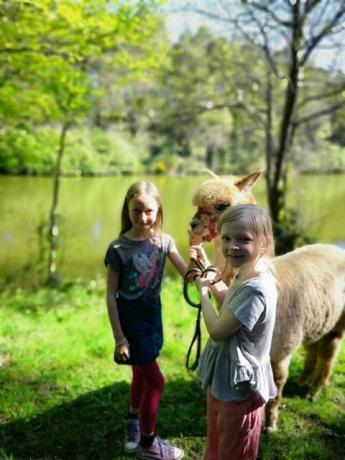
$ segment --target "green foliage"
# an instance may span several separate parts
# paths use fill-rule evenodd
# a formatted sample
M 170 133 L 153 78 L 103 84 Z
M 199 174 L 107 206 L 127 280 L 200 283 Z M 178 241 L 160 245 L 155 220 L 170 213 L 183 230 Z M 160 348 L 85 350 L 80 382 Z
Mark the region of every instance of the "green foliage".
M 68 129 L 81 123 L 90 134 L 76 142 L 75 131 L 68 143 L 71 147 L 62 169 L 67 174 L 139 173 L 144 169 L 150 172 L 171 173 L 185 171 L 194 172 L 205 166 L 221 173 L 242 173 L 265 164 L 268 69 L 260 49 L 244 41 L 215 34 L 203 26 L 196 33 L 184 33 L 175 44 L 169 44 L 164 27 L 164 18 L 157 13 L 158 1 L 131 1 L 115 2 L 86 0 L 82 2 L 63 0 L 56 2 L 41 0 L 26 2 L 15 0 L 8 2 L 1 0 L 0 5 L 1 20 L 0 41 L 3 45 L 0 54 L 0 171 L 4 173 L 29 174 L 52 174 L 52 140 L 59 141 L 53 130 L 67 123 Z M 345 167 L 342 132 L 344 111 L 340 111 L 311 120 L 298 128 L 289 161 L 300 171 L 343 171 Z M 340 72 L 335 74 L 309 64 L 304 66 L 295 118 L 301 119 L 344 100 L 344 94 L 334 89 L 343 87 L 344 75 Z M 272 130 L 273 147 L 277 145 L 285 101 L 287 61 L 287 53 L 272 53 L 278 72 L 272 72 Z M 94 128 L 104 131 L 101 149 L 93 146 Z M 121 134 L 119 142 L 108 139 L 113 130 L 128 134 Z M 35 134 L 39 132 L 47 146 L 43 148 Z M 242 4 L 243 12 L 252 6 Z M 102 161 L 97 154 L 105 151 Z M 274 28 L 266 32 L 275 34 Z
M 299 171 L 310 173 L 320 172 L 333 173 L 340 173 L 345 171 L 345 147 L 338 143 L 330 142 L 332 128 L 332 124 L 324 122 L 319 127 L 312 124 L 308 127 L 310 129 L 299 136 L 300 142 L 295 146 L 293 154 L 294 164 Z M 314 132 L 310 136 L 310 131 Z
M 331 121 L 332 131 L 329 137 L 329 138 L 333 143 L 343 146 L 341 147 L 345 147 L 345 107 L 342 108 L 342 109 L 333 114 L 332 113 Z M 342 95 L 345 96 L 345 94 Z
M 85 128 L 75 129 L 70 131 L 62 166 L 62 174 L 69 175 L 118 174 L 123 173 L 140 173 L 143 167 L 143 163 L 149 156 L 146 139 L 141 134 L 134 139 L 127 133 L 120 130 L 111 130 L 105 131 L 97 128 L 89 130 Z M 56 156 L 59 134 L 55 128 L 42 128 L 31 131 L 25 128 L 20 129 L 9 129 L 0 139 L 0 172 L 15 174 L 52 175 L 55 167 Z
M 63 173 L 68 174 L 82 175 L 103 174 L 115 174 L 140 172 L 142 168 L 142 163 L 148 155 L 145 145 L 145 139 L 139 136 L 133 139 L 126 133 L 119 130 L 103 131 L 99 129 L 94 129 L 89 131 L 85 130 L 75 130 L 70 136 L 62 168 Z
M 235 64 L 240 60 L 242 52 L 236 42 L 230 43 L 223 37 L 214 36 L 205 28 L 200 28 L 195 35 L 185 33 L 170 51 L 170 65 L 162 70 L 159 85 L 159 99 L 153 99 L 154 107 L 150 128 L 154 139 L 158 137 L 161 148 L 160 153 L 167 151 L 189 159 L 193 157 L 200 160 L 210 168 L 221 172 L 226 170 L 230 164 L 241 169 L 256 163 L 262 150 L 261 138 L 255 136 L 260 133 L 260 128 L 256 131 L 252 124 L 252 120 L 245 115 L 243 101 L 243 92 L 244 84 Z M 247 152 L 247 159 L 242 153 Z
M 42 0 L 27 3 L 16 0 L 12 2 L 0 2 L 1 19 L 4 27 L 0 28 L 0 42 L 4 44 L 0 58 L 2 73 L 0 77 L 0 122 L 6 135 L 11 126 L 17 127 L 18 123 L 30 125 L 34 123 L 51 124 L 55 122 L 69 127 L 84 118 L 90 111 L 92 97 L 97 97 L 101 92 L 97 66 L 122 75 L 117 82 L 118 87 L 130 78 L 124 76 L 123 71 L 130 71 L 139 78 L 143 68 L 148 69 L 157 67 L 165 55 L 159 45 L 152 46 L 152 39 L 156 32 L 158 17 L 151 11 L 156 2 L 122 2 L 109 5 L 107 1 L 96 2 L 89 0 L 78 2 L 72 2 L 68 0 L 52 3 Z M 94 167 L 92 158 L 86 158 L 80 169 L 89 173 Z M 30 165 L 24 167 L 17 161 L 13 166 L 25 173 Z
M 297 211 L 293 209 L 287 208 L 281 214 L 279 223 L 273 223 L 273 231 L 275 239 L 275 251 L 277 255 L 284 254 L 306 244 L 311 244 L 316 242 L 308 235 L 307 229 L 303 228 L 301 217 Z
M 52 174 L 55 159 L 58 136 L 56 130 L 44 130 L 30 131 L 25 128 L 20 129 L 9 129 L 4 135 L 0 137 L 0 172 L 4 173 L 19 174 L 42 174 L 40 175 Z

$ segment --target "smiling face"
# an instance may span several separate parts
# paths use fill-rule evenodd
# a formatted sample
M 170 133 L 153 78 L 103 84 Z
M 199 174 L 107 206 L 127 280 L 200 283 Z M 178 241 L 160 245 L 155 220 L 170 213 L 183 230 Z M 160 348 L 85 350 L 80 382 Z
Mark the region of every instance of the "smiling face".
M 232 267 L 237 269 L 245 266 L 254 265 L 259 255 L 260 255 L 259 246 L 256 235 L 253 230 L 243 218 L 235 221 L 224 223 L 221 228 L 222 253 L 225 259 L 229 262 Z
M 262 258 L 266 258 L 273 246 L 273 240 L 271 219 L 266 211 L 258 206 L 253 204 L 242 204 L 230 208 L 224 212 L 219 223 L 218 228 L 221 238 L 221 248 L 222 254 L 228 265 L 237 270 L 245 277 L 260 271 L 260 267 L 262 268 L 266 262 Z
M 152 196 L 148 194 L 143 193 L 133 198 L 129 201 L 128 208 L 129 217 L 132 225 L 131 231 L 137 236 L 145 236 L 149 232 L 156 222 L 158 210 L 158 204 L 156 199 Z
M 163 212 L 159 192 L 156 186 L 151 181 L 142 180 L 131 185 L 127 191 L 121 213 L 121 225 L 120 236 L 134 230 L 134 232 L 148 231 L 151 229 L 154 235 L 160 234 L 162 230 L 163 218 Z

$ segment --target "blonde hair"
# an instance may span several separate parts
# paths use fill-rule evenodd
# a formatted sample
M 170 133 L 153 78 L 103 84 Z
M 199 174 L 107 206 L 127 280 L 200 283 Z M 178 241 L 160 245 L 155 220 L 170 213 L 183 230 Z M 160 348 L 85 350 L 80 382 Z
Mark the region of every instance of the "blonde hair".
M 259 248 L 261 247 L 261 243 L 264 243 L 264 250 L 260 257 L 268 256 L 270 252 L 274 250 L 274 242 L 271 218 L 265 210 L 254 204 L 241 204 L 239 205 L 231 206 L 222 214 L 217 226 L 217 229 L 220 234 L 223 224 L 229 223 L 240 220 L 244 220 L 250 228 L 256 238 L 255 244 L 257 251 L 257 257 L 259 254 Z
M 132 199 L 137 197 L 143 194 L 147 194 L 151 196 L 156 200 L 158 208 L 155 224 L 154 222 L 153 227 L 154 236 L 160 236 L 162 231 L 163 221 L 163 211 L 161 201 L 160 194 L 156 186 L 152 182 L 143 180 L 135 183 L 130 186 L 126 194 L 122 209 L 121 216 L 121 228 L 120 235 L 122 235 L 128 231 L 132 226 L 129 214 L 129 204 Z

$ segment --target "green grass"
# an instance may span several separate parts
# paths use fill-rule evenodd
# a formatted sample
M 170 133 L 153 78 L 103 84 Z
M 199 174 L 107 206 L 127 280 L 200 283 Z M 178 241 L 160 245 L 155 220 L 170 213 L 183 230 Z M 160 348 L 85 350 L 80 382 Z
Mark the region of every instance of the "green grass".
M 5 290 L 0 297 L 0 459 L 103 459 L 120 459 L 134 458 L 123 454 L 122 447 L 124 423 L 127 407 L 130 377 L 130 369 L 125 366 L 115 366 L 112 361 L 113 343 L 105 306 L 103 281 L 94 281 L 88 285 L 77 283 L 58 289 L 41 289 L 35 292 Z M 317 402 L 312 404 L 303 398 L 295 380 L 301 370 L 303 351 L 297 352 L 291 366 L 290 376 L 285 389 L 284 405 L 280 413 L 280 425 L 277 433 L 261 436 L 260 459 L 294 460 L 303 459 L 343 459 L 345 450 L 345 349 L 343 345 L 329 386 L 323 390 Z M 166 384 L 160 407 L 157 430 L 159 434 L 185 449 L 187 459 L 199 459 L 205 447 L 205 395 L 194 375 L 185 371 L 186 352 L 194 331 L 196 312 L 183 301 L 181 283 L 167 279 L 162 293 L 165 328 L 165 343 L 159 361 L 166 380 Z M 207 335 L 203 329 L 204 342 Z

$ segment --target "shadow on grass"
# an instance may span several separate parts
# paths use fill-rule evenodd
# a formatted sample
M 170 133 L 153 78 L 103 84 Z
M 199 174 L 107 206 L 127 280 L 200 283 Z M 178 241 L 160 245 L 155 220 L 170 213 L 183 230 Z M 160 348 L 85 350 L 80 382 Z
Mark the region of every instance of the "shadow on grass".
M 111 460 L 134 460 L 132 456 L 126 456 L 123 452 L 124 419 L 126 415 L 129 387 L 126 382 L 118 382 L 113 385 L 87 393 L 69 402 L 65 402 L 26 420 L 20 419 L 0 426 L 0 458 L 12 458 L 16 460 Z M 159 412 L 157 431 L 163 438 L 176 439 L 176 444 L 184 448 L 186 460 L 200 459 L 204 447 L 206 424 L 205 415 L 206 407 L 205 394 L 196 380 L 188 381 L 180 379 L 166 383 Z M 296 418 L 296 428 L 287 430 L 282 429 L 270 436 L 262 435 L 259 459 L 280 460 L 286 459 L 303 460 L 330 459 L 334 460 L 343 459 L 345 418 L 337 419 L 337 423 L 323 424 L 317 416 L 307 415 L 308 423 L 315 427 L 307 433 L 302 431 Z M 326 451 L 318 452 L 316 444 L 325 446 Z M 293 458 L 289 453 L 293 452 Z
M 283 392 L 283 396 L 292 398 L 295 397 L 306 398 L 307 400 L 308 389 L 309 389 L 308 385 L 299 385 L 297 380 L 294 376 L 293 378 L 289 378 L 284 386 Z
M 280 420 L 278 426 L 278 431 L 272 434 L 263 431 L 260 443 L 260 455 L 257 459 L 274 460 L 344 460 L 345 444 L 345 411 L 340 410 L 340 414 L 331 413 L 326 423 L 324 420 L 323 409 L 314 409 L 319 403 L 319 399 L 322 399 L 322 395 L 314 402 L 308 400 L 307 396 L 309 388 L 308 385 L 299 386 L 298 381 L 299 374 L 293 369 L 292 375 L 290 375 L 284 387 L 282 404 L 280 408 Z M 304 401 L 303 404 L 304 410 L 299 411 L 291 407 L 298 400 Z M 288 399 L 290 399 L 288 406 L 290 409 L 285 406 Z M 345 409 L 344 405 L 339 400 L 340 408 L 342 404 Z M 284 417 L 285 411 L 289 412 Z
M 16 459 L 52 459 L 74 460 L 89 459 L 124 459 L 128 457 L 123 454 L 124 419 L 126 415 L 129 387 L 126 382 L 121 382 L 86 394 L 70 402 L 63 403 L 28 420 L 18 420 L 7 424 L 3 424 L 0 428 L 0 458 L 12 455 Z M 181 436 L 188 437 L 201 437 L 205 435 L 205 396 L 198 383 L 181 380 L 166 383 L 162 399 L 158 419 L 157 430 L 162 437 L 172 438 Z
M 296 417 L 296 421 L 292 427 L 285 427 L 286 429 L 281 425 L 279 429 L 274 433 L 263 432 L 261 438 L 259 455 L 257 460 L 344 460 L 345 439 L 344 435 L 345 421 L 345 417 L 335 423 L 322 423 L 318 417 L 311 414 L 300 417 Z M 308 431 L 303 430 L 303 426 L 309 428 Z

